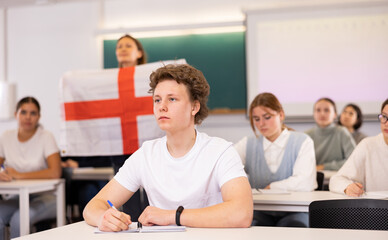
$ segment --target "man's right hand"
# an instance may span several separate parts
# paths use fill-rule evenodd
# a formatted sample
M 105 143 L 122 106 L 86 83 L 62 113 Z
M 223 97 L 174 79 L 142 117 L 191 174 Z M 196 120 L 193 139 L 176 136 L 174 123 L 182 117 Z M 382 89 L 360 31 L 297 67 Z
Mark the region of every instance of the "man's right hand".
M 130 215 L 127 214 L 123 212 L 121 212 L 113 208 L 110 208 L 105 211 L 100 220 L 98 226 L 99 230 L 109 232 L 116 232 L 124 230 L 128 230 L 130 224 L 132 223 Z

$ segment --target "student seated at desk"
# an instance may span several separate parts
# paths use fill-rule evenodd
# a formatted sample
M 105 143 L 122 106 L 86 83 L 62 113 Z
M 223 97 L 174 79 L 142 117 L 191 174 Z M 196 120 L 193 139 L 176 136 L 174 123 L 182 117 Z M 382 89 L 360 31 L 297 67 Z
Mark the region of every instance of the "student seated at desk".
M 209 136 L 196 130 L 194 124 L 200 124 L 208 114 L 208 109 L 206 105 L 209 93 L 209 86 L 202 72 L 186 64 L 181 65 L 167 65 L 158 69 L 151 74 L 150 91 L 153 95 L 154 103 L 154 115 L 160 128 L 166 132 L 165 137 L 145 142 L 126 162 L 116 175 L 88 204 L 84 211 L 84 218 L 88 224 L 99 227 L 101 231 L 118 231 L 127 229 L 131 221 L 130 216 L 109 206 L 107 200 L 111 201 L 115 207 L 119 207 L 124 203 L 142 186 L 147 193 L 150 204 L 139 217 L 139 221 L 144 225 L 169 225 L 174 224 L 192 227 L 249 227 L 252 220 L 253 204 L 251 189 L 238 154 L 231 143 L 219 138 Z
M 242 138 L 235 146 L 244 164 L 252 188 L 261 189 L 273 189 L 291 191 L 313 191 L 317 186 L 316 181 L 315 158 L 313 142 L 310 137 L 303 133 L 293 131 L 289 131 L 283 123 L 285 116 L 282 106 L 276 97 L 271 93 L 260 93 L 252 102 L 249 109 L 249 115 L 251 127 L 256 136 Z M 308 213 L 279 212 L 263 211 L 254 211 L 253 226 L 272 226 L 295 227 L 308 227 Z M 259 137 L 256 133 L 257 129 L 260 133 Z
M 14 179 L 52 179 L 61 177 L 61 171 L 59 150 L 51 133 L 38 124 L 40 116 L 40 106 L 37 100 L 32 97 L 25 97 L 18 102 L 15 114 L 18 124 L 18 129 L 6 131 L 0 136 L 0 163 L 5 166 L 0 173 L 0 181 L 10 181 Z M 0 239 L 3 239 L 5 226 L 10 224 L 10 237 L 13 238 L 20 236 L 19 200 L 18 196 L 11 196 L 0 201 Z M 56 201 L 55 196 L 51 193 L 30 195 L 30 223 L 33 224 L 45 219 L 56 218 Z
M 316 126 L 306 132 L 314 141 L 315 152 L 316 156 L 317 170 L 333 170 L 337 171 L 341 167 L 352 152 L 356 145 L 353 138 L 345 127 L 337 126 L 334 122 L 337 116 L 336 107 L 334 101 L 329 98 L 319 98 L 314 105 L 314 119 L 316 123 Z
M 381 114 L 378 115 L 381 127 L 381 133 L 373 137 L 368 137 L 361 141 L 343 166 L 336 175 L 331 178 L 329 187 L 331 191 L 345 194 L 351 196 L 360 196 L 366 191 L 388 191 L 388 110 L 388 98 L 382 105 L 381 110 Z

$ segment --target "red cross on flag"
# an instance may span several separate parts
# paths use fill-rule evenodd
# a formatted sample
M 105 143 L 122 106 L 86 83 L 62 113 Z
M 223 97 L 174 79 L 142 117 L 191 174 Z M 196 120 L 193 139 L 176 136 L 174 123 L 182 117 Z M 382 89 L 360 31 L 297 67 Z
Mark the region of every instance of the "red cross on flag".
M 163 136 L 164 132 L 160 130 L 153 116 L 153 105 L 152 96 L 148 93 L 149 87 L 149 77 L 152 72 L 163 65 L 172 64 L 182 64 L 187 62 L 183 59 L 181 60 L 152 63 L 127 68 L 81 71 L 73 71 L 65 73 L 60 82 L 61 114 L 61 124 L 60 147 L 64 156 L 97 156 L 130 154 L 136 151 L 143 142 Z

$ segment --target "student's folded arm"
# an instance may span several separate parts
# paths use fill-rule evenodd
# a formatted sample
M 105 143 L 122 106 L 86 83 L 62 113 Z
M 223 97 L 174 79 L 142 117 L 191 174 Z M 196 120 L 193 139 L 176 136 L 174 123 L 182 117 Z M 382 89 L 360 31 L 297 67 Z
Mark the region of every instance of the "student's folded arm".
M 358 183 L 364 184 L 365 172 L 364 172 L 366 156 L 366 153 L 361 146 L 364 144 L 360 143 L 358 146 L 350 156 L 349 158 L 337 173 L 336 175 L 332 176 L 330 180 L 329 187 L 330 191 L 339 193 L 343 193 L 347 186 L 355 182 L 360 182 Z
M 46 177 L 51 178 L 60 178 L 62 173 L 61 161 L 59 151 L 48 156 L 46 160 L 47 161 L 48 169 Z
M 119 182 L 114 179 L 112 179 L 104 186 L 96 196 L 92 198 L 86 206 L 83 212 L 83 216 L 86 222 L 90 225 L 94 226 L 98 226 L 104 214 L 110 207 L 107 201 L 108 199 L 116 208 L 120 207 L 132 197 L 133 193 L 127 189 L 122 186 Z
M 60 178 L 62 173 L 61 162 L 59 152 L 58 152 L 51 154 L 47 157 L 46 162 L 47 160 L 47 167 L 48 168 L 36 171 L 19 172 L 12 168 L 7 169 L 7 170 L 12 177 L 16 179 L 56 179 Z
M 333 192 L 340 193 L 344 194 L 347 187 L 348 186 L 354 182 L 345 176 L 336 174 L 330 178 L 329 187 L 330 191 Z
M 223 203 L 200 209 L 185 209 L 181 215 L 180 221 L 182 225 L 193 227 L 207 227 L 230 228 L 243 228 L 248 227 L 251 225 L 253 214 L 253 202 L 251 189 L 247 177 L 238 177 L 228 181 L 222 186 L 221 190 L 223 201 Z

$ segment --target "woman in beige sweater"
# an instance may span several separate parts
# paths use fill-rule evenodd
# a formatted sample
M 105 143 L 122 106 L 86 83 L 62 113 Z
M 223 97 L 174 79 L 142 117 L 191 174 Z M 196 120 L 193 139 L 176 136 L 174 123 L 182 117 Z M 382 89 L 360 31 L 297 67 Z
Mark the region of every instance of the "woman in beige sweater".
M 388 139 L 388 98 L 382 105 L 381 112 L 378 116 L 382 132 L 376 136 L 366 138 L 360 142 L 349 158 L 336 175 L 331 178 L 329 187 L 331 191 L 345 194 L 351 196 L 361 196 L 366 191 L 387 191 L 388 189 Z

